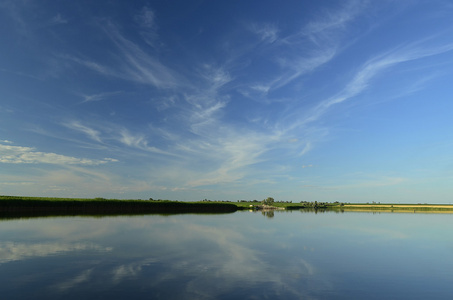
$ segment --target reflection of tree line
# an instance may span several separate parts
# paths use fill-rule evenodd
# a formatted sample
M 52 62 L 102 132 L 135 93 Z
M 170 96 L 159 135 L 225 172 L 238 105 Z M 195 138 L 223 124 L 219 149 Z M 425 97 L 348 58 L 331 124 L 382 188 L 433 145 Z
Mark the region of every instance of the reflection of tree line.
M 316 213 L 314 214 L 331 212 L 338 213 L 342 212 L 343 214 L 344 210 L 334 210 L 327 208 L 315 208 L 311 207 L 313 208 L 304 208 L 296 210 L 280 210 L 276 211 L 280 214 L 285 213 L 301 212 L 299 213 Z M 276 210 L 259 210 L 263 216 L 267 217 L 268 218 L 274 218 Z
M 273 218 L 274 216 L 274 210 L 270 210 L 272 211 L 262 211 L 262 215 L 267 217 L 268 218 Z

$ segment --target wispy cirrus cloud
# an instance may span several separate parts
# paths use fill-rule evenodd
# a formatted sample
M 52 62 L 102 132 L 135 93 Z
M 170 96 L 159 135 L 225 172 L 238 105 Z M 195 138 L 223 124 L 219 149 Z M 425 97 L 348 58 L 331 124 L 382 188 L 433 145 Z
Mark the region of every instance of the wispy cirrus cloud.
M 266 83 L 260 82 L 254 85 L 250 85 L 250 90 L 256 91 L 252 96 L 259 94 L 266 95 L 273 90 L 283 87 L 306 74 L 311 73 L 334 59 L 339 51 L 343 51 L 341 46 L 342 36 L 347 35 L 349 26 L 369 8 L 369 1 L 349 1 L 337 10 L 328 12 L 309 23 L 300 31 L 295 34 L 279 39 L 274 47 L 278 48 L 280 44 L 285 44 L 286 54 L 279 57 L 279 63 L 282 71 L 273 81 Z M 373 57 L 362 64 L 351 78 L 339 92 L 315 104 L 311 110 L 305 107 L 288 112 L 280 121 L 279 127 L 284 134 L 294 133 L 295 135 L 304 137 L 297 143 L 302 147 L 299 155 L 304 155 L 314 147 L 314 142 L 325 134 L 315 137 L 309 132 L 313 126 L 307 124 L 321 119 L 332 106 L 342 103 L 360 94 L 371 86 L 374 79 L 390 69 L 409 62 L 435 56 L 452 50 L 452 44 L 438 40 L 435 47 L 431 42 L 435 39 L 439 38 L 439 34 L 405 45 L 396 47 L 389 51 Z M 288 49 L 303 49 L 303 46 L 310 50 L 302 51 L 288 51 Z
M 185 138 L 173 140 L 174 144 L 173 149 L 183 157 L 188 157 L 184 164 L 191 175 L 186 177 L 198 179 L 186 179 L 184 184 L 191 187 L 221 183 L 222 184 L 236 181 L 246 176 L 245 168 L 258 162 L 262 154 L 269 150 L 269 145 L 275 142 L 274 138 L 263 132 L 250 131 L 233 125 L 223 118 L 225 112 L 229 104 L 229 84 L 235 80 L 223 66 L 204 65 L 198 72 L 198 78 L 203 81 L 195 88 L 185 94 L 183 98 L 189 105 L 182 113 L 186 116 L 181 119 L 188 132 L 182 134 Z M 197 164 L 204 166 L 200 168 L 191 168 Z
M 274 79 L 270 84 L 269 88 L 276 89 L 283 87 L 300 77 L 314 71 L 315 70 L 328 62 L 333 59 L 337 52 L 337 50 L 335 46 L 331 47 L 328 47 L 311 51 L 311 53 L 305 56 L 295 56 L 281 57 L 278 61 L 282 68 L 286 70 L 282 75 Z
M 180 75 L 164 64 L 154 55 L 150 54 L 135 43 L 125 37 L 116 26 L 110 23 L 106 26 L 105 31 L 119 51 L 118 53 L 121 57 L 119 64 L 119 70 L 115 71 L 117 76 L 126 79 L 145 84 L 149 84 L 154 86 L 157 88 L 167 88 L 181 86 L 183 80 Z
M 148 136 L 142 133 L 131 133 L 127 128 L 122 127 L 117 129 L 117 133 L 111 135 L 110 139 L 120 143 L 131 148 L 147 152 L 152 154 L 165 155 L 163 156 L 177 157 L 180 155 L 171 150 L 167 151 L 162 149 L 155 146 L 150 145 L 149 138 Z
M 344 4 L 335 10 L 325 11 L 321 13 L 312 21 L 307 24 L 300 30 L 285 36 L 278 36 L 278 29 L 274 26 L 268 25 L 260 27 L 256 26 L 252 26 L 252 31 L 264 40 L 272 41 L 271 49 L 275 56 L 274 62 L 279 68 L 273 79 L 254 83 L 249 86 L 249 92 L 245 91 L 244 94 L 251 97 L 259 95 L 266 95 L 271 91 L 279 89 L 284 87 L 305 75 L 308 75 L 329 62 L 338 54 L 343 33 L 350 23 L 360 16 L 367 7 L 366 1 L 349 1 Z
M 274 24 L 267 23 L 263 24 L 251 23 L 248 27 L 249 30 L 253 33 L 259 36 L 261 41 L 269 43 L 273 43 L 274 42 L 278 39 L 278 35 L 279 31 L 278 27 Z
M 196 69 L 195 76 L 189 79 L 183 78 L 167 65 L 160 61 L 156 51 L 149 51 L 131 38 L 125 36 L 115 24 L 109 23 L 103 25 L 104 31 L 114 45 L 115 55 L 120 58 L 117 65 L 105 65 L 99 61 L 88 58 L 68 57 L 74 61 L 101 74 L 150 85 L 160 89 L 168 89 L 175 92 L 165 94 L 162 110 L 176 104 L 176 101 L 185 102 L 174 115 L 168 114 L 166 118 L 178 121 L 178 130 L 168 130 L 171 136 L 177 136 L 180 140 L 168 139 L 164 148 L 155 146 L 152 142 L 151 133 L 144 131 L 139 132 L 120 126 L 114 126 L 115 130 L 97 126 L 91 127 L 79 122 L 70 124 L 71 128 L 84 134 L 96 142 L 123 146 L 155 154 L 160 154 L 175 157 L 170 163 L 180 168 L 184 166 L 192 179 L 186 179 L 185 184 L 189 186 L 197 186 L 238 181 L 248 175 L 247 168 L 266 159 L 265 154 L 274 149 L 285 148 L 278 142 L 289 139 L 293 135 L 285 135 L 288 129 L 270 125 L 265 128 L 244 131 L 223 118 L 230 103 L 230 94 L 234 89 L 235 73 L 226 65 L 202 64 L 198 69 L 191 65 L 192 69 Z M 358 8 L 347 17 L 346 13 L 347 9 L 343 7 L 338 11 L 332 11 L 327 17 L 323 16 L 292 35 L 281 37 L 278 27 L 273 24 L 253 25 L 248 29 L 259 37 L 261 47 L 271 47 L 276 54 L 274 64 L 280 69 L 272 80 L 258 80 L 250 84 L 248 92 L 267 95 L 271 91 L 284 87 L 306 74 L 313 72 L 333 59 L 337 53 L 337 40 L 326 38 L 327 33 L 342 29 L 360 13 Z M 142 30 L 152 33 L 152 44 L 156 44 L 156 14 L 145 6 L 135 18 Z M 302 137 L 295 145 L 291 145 L 291 151 L 299 145 L 298 155 L 304 155 L 313 148 L 313 142 Z M 101 93 L 85 96 L 85 102 L 101 100 L 111 95 Z M 199 161 L 206 159 L 211 164 L 205 163 L 200 174 L 192 165 L 190 160 Z M 316 43 L 312 39 L 319 34 Z
M 351 22 L 367 8 L 369 1 L 365 0 L 353 0 L 351 1 L 347 1 L 341 2 L 340 7 L 335 10 L 321 12 L 318 18 L 308 23 L 302 30 L 300 34 L 308 37 L 313 43 L 318 44 L 337 40 L 339 31 L 346 29 L 347 24 Z
M 91 59 L 84 57 L 77 57 L 72 55 L 66 54 L 62 54 L 64 55 L 59 55 L 60 58 L 72 61 L 85 67 L 101 74 L 107 76 L 118 77 L 123 78 L 124 75 L 120 74 L 119 72 L 114 69 L 104 65 Z
M 99 131 L 82 124 L 81 123 L 77 121 L 72 121 L 74 122 L 66 123 L 63 125 L 73 130 L 81 132 L 85 134 L 91 139 L 97 142 L 102 143 L 101 137 L 101 132 Z
M 248 131 L 238 128 L 220 128 L 215 125 L 211 132 L 203 137 L 203 142 L 195 141 L 191 142 L 187 141 L 178 148 L 184 151 L 192 158 L 193 163 L 204 166 L 197 171 L 193 170 L 196 175 L 185 183 L 189 186 L 198 186 L 218 184 L 223 184 L 235 182 L 245 177 L 249 174 L 249 167 L 265 160 L 263 155 L 267 152 L 278 147 L 280 138 L 276 133 L 260 133 L 253 131 Z
M 158 39 L 158 34 L 157 32 L 158 28 L 156 20 L 156 15 L 152 9 L 145 5 L 140 11 L 140 12 L 136 14 L 134 19 L 140 28 L 140 34 L 143 39 L 147 44 L 155 49 L 159 49 L 161 43 Z
M 116 95 L 121 94 L 121 91 L 115 91 L 113 92 L 106 92 L 95 94 L 87 95 L 83 95 L 81 96 L 85 99 L 81 102 L 83 103 L 88 102 L 92 102 L 104 100 Z
M 156 24 L 155 19 L 156 17 L 154 11 L 150 8 L 146 6 L 144 6 L 136 16 L 135 14 L 135 19 L 139 25 L 140 25 L 145 28 L 152 29 L 156 28 Z
M 287 119 L 297 121 L 286 123 L 285 131 L 289 132 L 293 130 L 306 130 L 308 124 L 319 120 L 328 112 L 331 107 L 349 100 L 359 95 L 363 92 L 372 87 L 373 80 L 391 69 L 407 63 L 437 56 L 449 52 L 453 51 L 453 43 L 439 41 L 439 34 L 404 45 L 401 45 L 373 57 L 369 59 L 359 67 L 355 73 L 340 91 L 325 99 L 318 102 L 312 109 L 296 110 L 288 114 Z M 422 88 L 422 84 L 415 87 L 413 83 L 407 88 L 401 87 L 404 91 L 398 95 L 406 94 Z M 418 82 L 422 83 L 430 79 L 433 75 L 426 74 Z M 430 62 L 424 64 L 424 68 L 430 68 Z M 437 43 L 432 44 L 434 39 L 437 39 Z
M 425 40 L 406 46 L 400 47 L 377 56 L 364 63 L 344 89 L 337 94 L 322 102 L 314 109 L 312 115 L 304 121 L 308 122 L 315 121 L 328 110 L 327 109 L 336 104 L 339 104 L 356 96 L 368 88 L 373 79 L 385 71 L 400 64 L 429 57 L 434 56 L 448 52 L 453 51 L 453 43 L 448 43 L 435 47 L 430 47 L 422 45 Z
M 105 76 L 113 77 L 148 85 L 161 89 L 175 88 L 188 84 L 182 76 L 162 62 L 161 62 L 156 53 L 151 53 L 133 41 L 125 37 L 113 23 L 108 23 L 101 25 L 106 35 L 115 47 L 111 58 L 117 62 L 108 64 L 101 62 L 101 59 L 95 59 L 84 56 L 76 56 L 68 54 L 59 55 L 59 57 L 72 61 Z
M 67 24 L 68 22 L 68 20 L 63 17 L 60 13 L 58 13 L 48 22 L 47 26 L 52 26 L 62 24 Z
M 199 72 L 199 76 L 205 80 L 205 83 L 202 84 L 202 86 L 206 86 L 211 93 L 216 93 L 221 88 L 233 80 L 233 79 L 227 70 L 223 67 L 218 67 L 209 64 L 205 64 Z
M 288 56 L 279 57 L 278 61 L 283 68 L 291 70 L 273 82 L 272 85 L 276 88 L 282 87 L 302 76 L 313 71 L 332 60 L 338 52 L 342 35 L 339 33 L 345 31 L 349 23 L 351 22 L 363 12 L 366 7 L 366 1 L 348 1 L 336 10 L 328 11 L 325 12 L 303 27 L 300 31 L 281 39 L 280 42 L 286 49 L 292 49 Z
M 111 150 L 120 153 L 125 152 L 118 145 L 130 147 L 129 148 L 151 153 L 168 156 L 177 156 L 178 154 L 171 151 L 166 151 L 154 146 L 150 145 L 149 140 L 149 134 L 137 132 L 132 132 L 128 129 L 126 127 L 106 122 L 101 122 L 85 124 L 81 121 L 75 120 L 75 121 L 63 123 L 62 125 L 74 131 L 83 133 L 90 139 L 105 146 L 110 147 Z M 159 134 L 165 131 L 160 130 Z
M 213 127 L 221 124 L 220 117 L 223 109 L 227 106 L 229 98 L 228 93 L 229 90 L 224 87 L 234 80 L 229 73 L 224 67 L 219 67 L 207 64 L 205 64 L 197 71 L 198 78 L 191 85 L 191 89 L 183 94 L 183 98 L 189 106 L 183 112 L 185 125 L 189 128 L 192 133 L 196 134 L 200 137 L 204 136 L 208 136 Z
M 191 96 L 186 98 L 188 101 L 195 102 L 195 101 L 200 103 L 195 105 L 190 113 L 189 118 L 191 132 L 192 132 L 200 136 L 206 136 L 206 131 L 211 132 L 213 128 L 211 126 L 219 125 L 216 116 L 221 113 L 222 109 L 226 107 L 226 102 L 222 101 L 213 101 L 209 99 L 205 102 L 200 102 L 200 97 L 195 96 Z M 196 99 L 190 99 L 194 97 Z

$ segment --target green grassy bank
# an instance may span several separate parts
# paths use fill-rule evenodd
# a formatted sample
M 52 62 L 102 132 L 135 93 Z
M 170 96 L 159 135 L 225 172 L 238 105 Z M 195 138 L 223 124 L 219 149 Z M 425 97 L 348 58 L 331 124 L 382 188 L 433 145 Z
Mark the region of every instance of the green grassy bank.
M 158 213 L 226 213 L 237 211 L 238 207 L 234 204 L 226 203 L 186 202 L 162 200 L 123 200 L 96 198 L 92 199 L 66 198 L 21 197 L 21 196 L 0 196 L 0 214 L 34 213 L 75 214 L 135 214 Z

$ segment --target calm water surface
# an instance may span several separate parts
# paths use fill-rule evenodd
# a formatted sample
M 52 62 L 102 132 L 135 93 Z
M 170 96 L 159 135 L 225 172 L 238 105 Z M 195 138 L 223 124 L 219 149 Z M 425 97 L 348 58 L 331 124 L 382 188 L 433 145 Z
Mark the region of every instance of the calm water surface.
M 220 215 L 156 215 L 121 217 L 65 217 L 0 220 L 0 290 L 2 299 L 247 299 L 453 299 L 453 214 L 367 213 L 306 213 L 294 212 L 277 212 L 271 217 L 261 213 L 243 212 Z

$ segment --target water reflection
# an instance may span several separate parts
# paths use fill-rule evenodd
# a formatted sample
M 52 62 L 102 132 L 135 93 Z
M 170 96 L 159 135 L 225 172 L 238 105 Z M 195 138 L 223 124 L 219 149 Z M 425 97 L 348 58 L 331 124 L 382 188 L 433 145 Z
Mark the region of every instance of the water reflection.
M 269 210 L 271 211 L 262 211 L 262 215 L 263 215 L 269 218 L 273 218 L 274 216 L 274 210 Z
M 0 264 L 13 261 L 17 261 L 39 257 L 43 257 L 53 255 L 58 255 L 70 252 L 77 252 L 91 250 L 105 252 L 111 251 L 112 249 L 108 247 L 101 247 L 92 243 L 70 243 L 66 244 L 57 242 L 51 243 L 38 243 L 34 244 L 26 243 L 19 243 L 9 241 L 5 242 L 0 242 Z
M 226 215 L 192 215 L 91 218 L 81 217 L 13 220 L 0 223 L 0 289 L 5 297 L 23 299 L 38 294 L 42 299 L 56 298 L 83 299 L 115 297 L 166 299 L 172 298 L 191 299 L 254 299 L 258 298 L 293 299 L 321 299 L 382 298 L 388 294 L 413 297 L 428 296 L 420 287 L 401 293 L 400 287 L 409 287 L 413 280 L 423 280 L 425 286 L 448 292 L 450 286 L 441 282 L 453 279 L 451 274 L 453 241 L 449 236 L 453 222 L 451 215 L 412 215 L 317 212 L 296 211 L 290 212 L 271 211 L 267 212 L 242 212 Z M 380 281 L 381 290 L 371 293 L 370 283 Z M 400 286 L 396 290 L 395 281 Z

